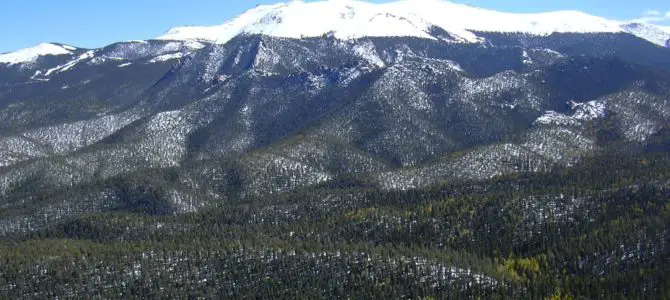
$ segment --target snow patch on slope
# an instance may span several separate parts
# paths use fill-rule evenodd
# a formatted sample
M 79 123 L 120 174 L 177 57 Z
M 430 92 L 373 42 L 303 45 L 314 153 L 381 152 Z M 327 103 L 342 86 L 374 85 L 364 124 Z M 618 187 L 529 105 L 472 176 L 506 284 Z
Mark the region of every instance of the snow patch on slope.
M 549 124 L 564 126 L 573 126 L 581 124 L 576 120 L 570 116 L 553 111 L 547 111 L 535 121 L 535 124 L 551 125 Z
M 606 117 L 606 108 L 605 103 L 598 101 L 591 101 L 583 103 L 579 103 L 572 101 L 569 103 L 574 112 L 570 116 L 553 111 L 548 111 L 537 119 L 534 124 L 551 125 L 551 124 L 556 125 L 567 126 L 565 125 L 574 126 L 581 125 L 583 121 L 590 121 L 600 119 Z
M 63 72 L 69 70 L 82 61 L 92 58 L 94 55 L 95 51 L 91 50 L 81 55 L 77 58 L 67 63 L 48 70 L 44 73 L 44 76 L 49 76 L 54 73 L 58 73 Z
M 44 71 L 38 69 L 31 78 L 32 80 L 48 81 L 50 76 L 59 73 L 67 71 L 71 69 L 80 62 L 93 58 L 95 54 L 95 50 L 91 50 L 82 54 L 78 57 L 66 63 Z
M 162 55 L 155 57 L 148 61 L 151 63 L 163 62 L 175 59 L 179 59 L 183 57 L 184 57 L 185 54 L 180 52 L 176 52 L 178 53 L 174 53 Z
M 206 44 L 197 41 L 169 42 L 158 42 L 152 43 L 136 41 L 130 42 L 118 43 L 108 47 L 102 52 L 101 57 L 111 60 L 136 60 L 152 58 L 156 58 L 160 56 L 171 54 L 178 52 L 189 53 L 206 47 Z M 168 58 L 164 57 L 157 60 Z
M 371 42 L 364 42 L 366 43 L 359 44 L 353 47 L 353 50 L 356 55 L 361 58 L 368 62 L 370 65 L 382 68 L 386 66 L 384 62 L 379 56 L 374 46 Z
M 70 55 L 76 48 L 64 45 L 58 45 L 50 43 L 42 43 L 32 47 L 23 49 L 10 53 L 0 54 L 0 64 L 7 64 L 11 65 L 23 63 L 34 63 L 40 56 L 57 55 Z
M 606 107 L 604 103 L 599 101 L 591 101 L 583 103 L 578 103 L 571 100 L 570 104 L 572 108 L 575 112 L 572 116 L 576 119 L 584 121 L 589 121 L 604 118 L 606 114 Z

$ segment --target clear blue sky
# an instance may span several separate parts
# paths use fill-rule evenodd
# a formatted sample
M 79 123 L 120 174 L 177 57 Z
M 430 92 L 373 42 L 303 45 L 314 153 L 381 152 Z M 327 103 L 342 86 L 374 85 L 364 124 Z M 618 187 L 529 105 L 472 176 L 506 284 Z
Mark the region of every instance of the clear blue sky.
M 0 4 L 2 11 L 0 19 L 0 53 L 7 52 L 31 46 L 40 42 L 59 42 L 82 47 L 99 47 L 115 41 L 138 39 L 147 39 L 161 34 L 170 28 L 185 25 L 209 25 L 222 24 L 225 20 L 259 4 L 267 4 L 281 2 L 281 0 L 118 0 L 111 1 L 84 0 L 7 0 Z M 657 24 L 670 25 L 670 0 L 560 0 L 460 0 L 455 2 L 471 4 L 480 7 L 513 12 L 538 12 L 552 10 L 573 9 L 613 19 L 624 20 L 636 19 L 644 17 Z M 387 2 L 381 0 L 369 2 Z

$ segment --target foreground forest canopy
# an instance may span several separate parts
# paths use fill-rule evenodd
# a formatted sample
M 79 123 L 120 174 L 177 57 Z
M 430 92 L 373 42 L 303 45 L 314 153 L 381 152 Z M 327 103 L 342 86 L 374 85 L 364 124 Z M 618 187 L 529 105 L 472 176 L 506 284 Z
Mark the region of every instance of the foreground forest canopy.
M 633 156 L 614 153 L 588 159 L 578 168 L 556 169 L 544 174 L 522 173 L 483 181 L 446 183 L 408 191 L 383 191 L 370 184 L 365 176 L 347 176 L 327 184 L 273 196 L 230 199 L 211 211 L 182 214 L 164 213 L 164 195 L 177 180 L 169 170 L 147 171 L 44 195 L 66 193 L 69 198 L 100 188 L 94 185 L 111 185 L 132 195 L 134 212 L 120 207 L 114 212 L 85 214 L 58 221 L 38 231 L 5 236 L 0 243 L 0 292 L 4 297 L 37 298 L 73 297 L 84 294 L 103 298 L 152 297 L 321 298 L 325 297 L 398 299 L 467 298 L 577 299 L 662 298 L 670 294 L 670 250 L 668 246 L 670 222 L 670 156 L 666 151 L 652 151 Z

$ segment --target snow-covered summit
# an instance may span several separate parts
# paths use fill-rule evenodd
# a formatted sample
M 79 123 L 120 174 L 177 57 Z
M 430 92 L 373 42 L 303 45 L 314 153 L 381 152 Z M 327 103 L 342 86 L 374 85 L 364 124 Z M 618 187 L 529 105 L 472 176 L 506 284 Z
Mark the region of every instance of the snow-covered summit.
M 402 0 L 395 2 L 378 4 L 353 0 L 329 0 L 317 2 L 292 1 L 292 2 L 258 6 L 220 25 L 212 26 L 194 26 L 173 28 L 157 39 L 182 40 L 203 40 L 223 44 L 239 34 L 263 34 L 273 36 L 294 38 L 323 36 L 327 34 L 342 39 L 356 38 L 366 36 L 410 36 L 435 39 L 431 32 L 435 26 L 445 29 L 456 41 L 469 42 L 476 42 L 480 40 L 473 32 L 479 31 L 490 32 L 519 32 L 542 35 L 560 32 L 586 33 L 591 32 L 622 32 L 617 22 L 575 11 L 564 11 L 530 14 L 518 14 L 499 12 L 441 0 Z
M 76 48 L 68 45 L 59 45 L 51 43 L 42 43 L 35 46 L 4 54 L 0 54 L 0 64 L 8 64 L 12 65 L 14 64 L 35 62 L 40 56 L 57 55 L 68 55 L 73 53 Z

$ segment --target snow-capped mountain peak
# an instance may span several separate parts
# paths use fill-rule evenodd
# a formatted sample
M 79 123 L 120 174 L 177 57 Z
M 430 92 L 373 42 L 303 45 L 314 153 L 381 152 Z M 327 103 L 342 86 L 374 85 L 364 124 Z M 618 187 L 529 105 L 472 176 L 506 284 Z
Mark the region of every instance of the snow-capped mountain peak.
M 71 55 L 77 48 L 67 45 L 61 45 L 50 43 L 40 43 L 38 45 L 8 53 L 0 54 L 0 64 L 7 64 L 11 65 L 15 64 L 35 62 L 40 56 L 57 55 Z
M 172 29 L 157 39 L 180 40 L 204 40 L 223 44 L 238 34 L 263 34 L 272 36 L 294 38 L 322 36 L 328 34 L 340 39 L 347 39 L 363 37 L 409 36 L 434 39 L 430 29 L 437 27 L 444 29 L 458 42 L 481 42 L 474 32 L 520 32 L 541 35 L 546 35 L 557 32 L 572 32 L 576 33 L 597 32 L 622 32 L 617 22 L 575 11 L 565 11 L 531 14 L 514 14 L 483 9 L 441 0 L 408 0 L 379 4 L 353 0 L 329 0 L 317 2 L 292 1 L 292 2 L 258 6 L 220 25 L 179 27 Z

